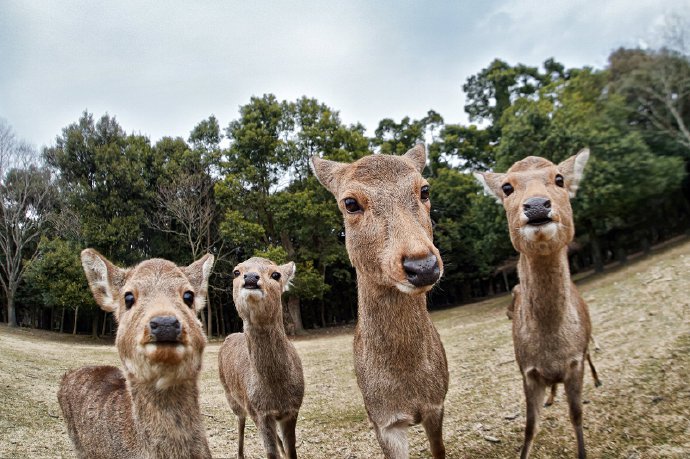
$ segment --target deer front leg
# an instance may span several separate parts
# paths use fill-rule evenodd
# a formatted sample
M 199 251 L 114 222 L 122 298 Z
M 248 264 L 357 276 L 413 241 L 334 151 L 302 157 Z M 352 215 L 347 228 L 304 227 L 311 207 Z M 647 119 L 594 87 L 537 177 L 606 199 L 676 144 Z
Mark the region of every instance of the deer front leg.
M 280 421 L 279 426 L 283 442 L 284 449 L 287 459 L 297 459 L 296 446 L 296 434 L 295 434 L 297 419 L 297 413 L 295 415 Z
M 523 446 L 521 453 L 521 459 L 528 459 L 533 440 L 538 426 L 539 416 L 543 401 L 546 386 L 535 368 L 526 372 L 523 376 L 523 383 L 526 400 L 526 421 L 525 436 Z
M 582 405 L 581 398 L 583 382 L 584 368 L 583 362 L 577 361 L 573 361 L 568 369 L 564 383 L 569 406 L 569 411 L 571 422 L 575 430 L 578 447 L 578 459 L 584 459 L 586 456 L 582 422 Z
M 238 448 L 237 459 L 244 459 L 244 436 L 246 417 L 244 416 L 238 416 Z
M 409 458 L 407 432 L 408 424 L 396 423 L 381 428 L 378 424 L 374 424 L 374 429 L 379 443 L 386 459 L 405 459 Z
M 440 409 L 429 414 L 422 422 L 424 428 L 429 441 L 431 453 L 434 459 L 445 459 L 445 448 L 442 433 L 442 429 L 444 410 L 442 406 Z
M 282 443 L 279 450 L 279 440 L 277 435 L 275 419 L 269 415 L 263 415 L 259 414 L 257 421 L 257 427 L 258 429 L 267 454 L 267 459 L 277 459 L 282 455 L 280 449 L 282 449 Z

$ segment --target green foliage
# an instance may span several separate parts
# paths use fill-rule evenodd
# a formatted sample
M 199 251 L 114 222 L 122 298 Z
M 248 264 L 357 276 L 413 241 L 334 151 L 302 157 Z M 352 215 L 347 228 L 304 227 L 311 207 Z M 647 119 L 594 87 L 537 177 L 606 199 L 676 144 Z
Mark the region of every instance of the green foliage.
M 27 269 L 26 284 L 41 298 L 44 305 L 48 307 L 75 309 L 79 307 L 81 311 L 93 313 L 99 310 L 91 293 L 84 275 L 79 256 L 80 252 L 79 248 L 67 241 L 60 239 L 50 240 L 42 237 L 39 247 L 39 256 L 31 262 Z

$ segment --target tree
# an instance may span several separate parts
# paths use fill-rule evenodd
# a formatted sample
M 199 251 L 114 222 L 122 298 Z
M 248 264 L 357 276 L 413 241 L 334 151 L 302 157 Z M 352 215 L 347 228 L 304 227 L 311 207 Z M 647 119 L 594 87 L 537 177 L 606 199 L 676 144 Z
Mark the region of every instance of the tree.
M 672 139 L 683 146 L 686 158 L 690 158 L 690 56 L 666 48 L 650 51 L 621 49 L 610 55 L 609 61 L 612 75 L 612 88 L 627 99 L 627 105 L 642 122 L 648 123 L 650 128 Z
M 417 143 L 425 141 L 427 134 L 433 136 L 436 129 L 443 125 L 443 119 L 439 113 L 429 109 L 426 116 L 419 120 L 412 120 L 408 117 L 404 117 L 399 124 L 389 118 L 381 120 L 375 132 L 375 136 L 372 140 L 372 144 L 379 148 L 380 153 L 401 155 L 410 149 L 414 147 Z
M 51 172 L 38 163 L 35 150 L 24 142 L 18 141 L 8 125 L 2 120 L 0 127 L 0 254 L 0 280 L 7 303 L 7 320 L 10 327 L 18 326 L 15 305 L 15 297 L 19 284 L 25 273 L 27 265 L 25 261 L 34 259 L 37 253 L 38 241 L 49 214 L 51 198 Z

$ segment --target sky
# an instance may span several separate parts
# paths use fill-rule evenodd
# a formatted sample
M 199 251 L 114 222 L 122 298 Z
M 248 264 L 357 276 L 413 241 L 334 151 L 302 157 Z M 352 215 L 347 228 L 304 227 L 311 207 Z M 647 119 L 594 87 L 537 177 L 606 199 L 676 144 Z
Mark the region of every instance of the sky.
M 551 56 L 568 67 L 605 67 L 609 53 L 619 47 L 647 46 L 657 40 L 668 14 L 688 15 L 690 0 L 540 0 L 298 1 L 139 1 L 0 0 L 0 117 L 13 127 L 15 134 L 38 148 L 53 145 L 64 127 L 77 121 L 84 109 L 98 117 L 106 113 L 115 117 L 126 132 L 145 134 L 154 142 L 166 135 L 187 138 L 194 125 L 213 114 L 224 128 L 239 115 L 239 108 L 253 97 L 273 92 L 279 100 L 293 101 L 306 95 L 338 111 L 345 124 L 362 123 L 371 135 L 381 119 L 422 118 L 431 108 L 442 115 L 446 123 L 467 123 L 462 84 L 497 57 L 513 64 L 539 65 Z

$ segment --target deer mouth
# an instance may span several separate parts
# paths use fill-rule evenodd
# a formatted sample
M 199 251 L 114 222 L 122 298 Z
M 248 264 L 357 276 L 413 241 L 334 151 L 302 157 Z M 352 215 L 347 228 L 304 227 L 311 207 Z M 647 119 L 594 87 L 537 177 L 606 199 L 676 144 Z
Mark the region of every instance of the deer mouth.
M 527 225 L 536 226 L 540 226 L 548 224 L 553 222 L 553 219 L 549 217 L 539 217 L 537 218 L 529 219 L 527 223 Z
M 243 287 L 244 289 L 253 290 L 261 290 L 261 288 L 258 284 L 258 281 L 248 280 L 246 282 L 245 280 Z

